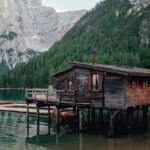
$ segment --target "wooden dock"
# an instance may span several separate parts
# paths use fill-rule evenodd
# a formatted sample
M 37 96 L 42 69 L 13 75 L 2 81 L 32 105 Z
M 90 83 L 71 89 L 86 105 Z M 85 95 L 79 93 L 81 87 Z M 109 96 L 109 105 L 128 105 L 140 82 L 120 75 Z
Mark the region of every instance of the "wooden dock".
M 94 128 L 96 120 L 95 110 L 98 109 L 99 111 L 99 127 L 103 129 L 104 119 L 104 110 L 107 111 L 108 115 L 109 122 L 108 127 L 108 136 L 112 137 L 114 135 L 113 130 L 114 128 L 113 121 L 117 116 L 118 121 L 123 120 L 122 116 L 122 112 L 126 111 L 127 119 L 127 127 L 129 131 L 132 130 L 133 114 L 134 113 L 136 112 L 137 125 L 139 125 L 139 111 L 143 110 L 142 111 L 143 115 L 143 121 L 145 122 L 145 126 L 149 127 L 148 126 L 148 105 L 147 105 L 140 107 L 131 107 L 125 110 L 114 110 L 116 109 L 110 110 L 106 108 L 92 107 L 91 107 L 89 103 L 76 103 L 75 99 L 71 98 L 73 99 L 69 103 L 63 100 L 61 100 L 61 95 L 63 95 L 64 97 L 65 91 L 52 91 L 48 89 L 26 89 L 26 96 L 27 110 L 26 108 L 27 116 L 27 121 L 29 124 L 29 115 L 34 113 L 35 115 L 36 113 L 37 121 L 37 126 L 39 126 L 40 122 L 40 115 L 44 114 L 48 116 L 48 121 L 49 131 L 50 129 L 50 118 L 53 113 L 56 117 L 56 125 L 59 132 L 60 124 L 60 115 L 63 116 L 68 117 L 72 115 L 76 115 L 78 119 L 78 124 L 77 126 L 80 132 L 83 128 L 83 111 L 87 110 L 88 116 L 88 124 L 92 123 Z M 66 114 L 64 110 L 64 114 L 62 113 L 62 109 L 65 109 L 68 108 L 70 113 Z M 75 95 L 74 94 L 72 90 L 69 94 L 67 92 L 67 95 L 71 96 Z M 35 109 L 33 113 L 32 106 L 34 102 L 35 108 Z M 46 110 L 42 111 L 44 107 Z M 55 109 L 52 114 L 52 108 L 53 110 Z

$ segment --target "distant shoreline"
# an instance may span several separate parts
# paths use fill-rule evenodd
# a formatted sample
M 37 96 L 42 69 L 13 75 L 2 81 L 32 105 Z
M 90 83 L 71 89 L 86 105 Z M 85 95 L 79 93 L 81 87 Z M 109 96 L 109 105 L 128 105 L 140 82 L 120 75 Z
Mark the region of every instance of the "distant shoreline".
M 25 90 L 25 88 L 0 88 L 0 90 Z

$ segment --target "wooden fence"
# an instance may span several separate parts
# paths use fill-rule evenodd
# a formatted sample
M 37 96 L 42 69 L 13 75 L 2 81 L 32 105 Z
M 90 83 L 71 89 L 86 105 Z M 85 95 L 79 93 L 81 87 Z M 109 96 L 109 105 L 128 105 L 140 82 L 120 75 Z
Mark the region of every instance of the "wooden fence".
M 67 92 L 63 90 L 57 90 L 41 89 L 26 89 L 25 92 L 25 98 L 28 99 L 38 101 L 38 100 L 45 101 L 49 101 L 63 103 L 75 103 L 75 91 L 67 91 Z

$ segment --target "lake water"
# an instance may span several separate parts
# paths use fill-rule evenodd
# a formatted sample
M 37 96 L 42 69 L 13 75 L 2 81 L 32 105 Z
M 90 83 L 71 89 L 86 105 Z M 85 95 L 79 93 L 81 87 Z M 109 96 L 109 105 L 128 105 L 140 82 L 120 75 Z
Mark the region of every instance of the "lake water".
M 25 101 L 25 91 L 15 90 L 0 90 L 0 100 L 15 101 Z
M 39 135 L 38 135 L 35 116 L 30 116 L 30 122 L 29 127 L 27 126 L 26 121 L 26 115 L 24 114 L 6 113 L 1 112 L 3 113 L 0 113 L 0 150 L 134 150 L 132 149 L 139 150 L 149 150 L 150 148 L 150 132 L 139 133 L 130 135 L 126 135 L 112 139 L 111 139 L 104 135 L 96 133 L 67 133 L 61 132 L 60 134 L 56 134 L 55 129 L 55 127 L 51 128 L 51 133 L 49 136 L 48 133 L 47 118 L 42 118 L 40 124 Z
M 36 122 L 36 118 L 34 115 L 30 115 L 30 121 L 29 125 L 27 125 L 26 120 L 26 114 L 8 113 L 0 112 L 0 150 L 134 150 L 149 150 L 150 148 L 150 131 L 146 131 L 138 132 L 130 134 L 126 134 L 118 136 L 113 139 L 108 138 L 105 134 L 93 132 L 86 131 L 82 133 L 72 132 L 68 132 L 62 131 L 58 134 L 56 131 L 54 118 L 51 119 L 52 125 L 51 123 L 51 127 L 50 134 L 48 134 L 48 122 L 47 117 L 40 117 L 40 125 L 39 130 L 38 132 Z M 19 98 L 14 98 L 17 99 Z

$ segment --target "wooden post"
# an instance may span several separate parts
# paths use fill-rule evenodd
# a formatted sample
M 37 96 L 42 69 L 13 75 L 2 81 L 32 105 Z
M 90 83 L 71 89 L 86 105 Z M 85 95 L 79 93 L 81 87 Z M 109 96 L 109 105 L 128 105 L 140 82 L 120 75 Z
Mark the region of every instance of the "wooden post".
M 77 121 L 77 129 L 79 133 L 79 120 L 80 122 L 79 117 L 79 107 L 77 107 L 77 113 L 76 111 Z
M 128 130 L 131 130 L 132 126 L 132 113 L 131 109 L 128 109 L 127 112 L 128 125 Z
M 27 138 L 29 138 L 29 132 L 30 134 L 29 128 L 29 124 L 27 124 Z
M 88 128 L 90 125 L 90 119 L 91 117 L 90 112 L 90 108 L 88 108 Z
M 39 105 L 37 101 L 36 105 L 37 113 L 36 112 L 37 124 L 37 135 L 39 135 Z
M 103 127 L 103 109 L 99 109 L 99 117 L 100 123 L 100 127 Z
M 122 123 L 122 114 L 123 116 L 122 112 L 123 111 L 119 112 L 118 116 L 119 114 L 119 123 Z
M 109 137 L 113 137 L 113 133 L 114 135 L 113 130 L 113 114 L 112 110 L 109 110 L 109 122 L 108 135 Z
M 73 113 L 76 113 L 76 107 L 73 107 Z
M 148 126 L 148 106 L 143 106 L 143 119 L 144 127 L 147 128 Z
M 137 127 L 139 127 L 139 107 L 135 108 L 137 109 L 136 115 L 137 123 Z
M 39 125 L 37 125 L 37 135 L 39 135 L 39 132 L 40 128 L 39 130 Z
M 29 103 L 27 103 L 27 123 L 29 123 Z
M 56 123 L 57 131 L 59 132 L 60 127 L 59 116 L 60 115 L 59 112 L 59 107 L 57 105 L 56 110 Z
M 46 95 L 46 99 L 48 102 L 48 90 L 47 88 Z
M 82 131 L 83 127 L 82 124 L 83 126 L 83 119 L 82 112 L 82 108 L 80 108 L 79 111 L 79 131 Z
M 48 134 L 50 134 L 50 122 L 51 124 L 50 119 L 50 106 L 48 106 Z
M 94 127 L 95 125 L 95 108 L 92 108 L 92 121 Z
M 39 105 L 40 104 L 36 103 L 37 115 L 36 113 L 37 122 L 37 126 L 39 126 Z

